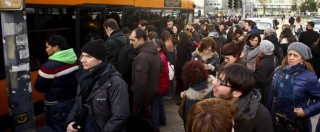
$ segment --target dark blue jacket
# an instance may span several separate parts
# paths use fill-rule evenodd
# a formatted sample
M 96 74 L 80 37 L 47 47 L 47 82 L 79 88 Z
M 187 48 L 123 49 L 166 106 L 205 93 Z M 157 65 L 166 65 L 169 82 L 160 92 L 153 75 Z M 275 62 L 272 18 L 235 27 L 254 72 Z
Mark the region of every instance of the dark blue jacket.
M 279 103 L 277 108 L 284 114 L 288 116 L 288 117 L 292 119 L 297 118 L 295 113 L 293 112 L 294 108 L 298 108 L 301 107 L 305 113 L 305 117 L 311 117 L 319 113 L 320 111 L 320 101 L 318 100 L 320 97 L 320 84 L 315 74 L 307 69 L 304 65 L 300 64 L 290 67 L 288 66 L 284 68 L 279 67 L 274 74 L 272 84 L 269 90 L 269 94 L 267 107 L 272 115 L 276 112 L 272 108 L 277 106 L 273 106 L 272 102 L 273 102 L 274 91 L 276 83 L 279 85 L 279 82 L 285 73 L 290 73 L 288 74 L 294 75 L 293 84 L 294 82 L 293 94 L 294 92 L 293 101 L 293 106 L 289 107 L 281 107 L 286 105 L 284 101 L 283 103 L 285 104 Z M 308 104 L 310 98 L 315 99 L 315 103 L 310 103 Z M 281 96 L 289 96 L 287 95 L 281 95 L 282 92 L 278 92 L 278 97 Z M 301 69 L 302 67 L 302 71 L 301 71 L 297 69 Z M 279 90 L 279 86 L 277 86 L 278 88 Z

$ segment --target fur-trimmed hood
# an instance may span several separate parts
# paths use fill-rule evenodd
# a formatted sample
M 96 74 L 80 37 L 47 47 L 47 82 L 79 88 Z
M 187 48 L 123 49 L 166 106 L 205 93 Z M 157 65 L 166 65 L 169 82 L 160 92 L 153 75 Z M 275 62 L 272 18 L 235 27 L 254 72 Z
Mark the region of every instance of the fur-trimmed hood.
M 209 75 L 208 79 L 205 81 L 196 85 L 190 86 L 186 92 L 186 97 L 191 100 L 201 100 L 207 96 L 208 94 L 212 94 L 212 83 L 215 78 L 214 76 L 210 75 Z M 199 90 L 200 89 L 202 90 Z

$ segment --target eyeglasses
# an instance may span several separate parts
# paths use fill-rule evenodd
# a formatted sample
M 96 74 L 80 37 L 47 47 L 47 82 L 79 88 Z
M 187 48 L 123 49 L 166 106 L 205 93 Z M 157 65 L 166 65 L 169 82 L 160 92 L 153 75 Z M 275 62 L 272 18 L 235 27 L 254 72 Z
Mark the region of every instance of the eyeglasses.
M 222 81 L 220 78 L 217 78 L 217 81 L 219 85 L 217 86 L 223 86 L 232 88 L 231 87 L 229 84 L 228 86 L 225 80 Z

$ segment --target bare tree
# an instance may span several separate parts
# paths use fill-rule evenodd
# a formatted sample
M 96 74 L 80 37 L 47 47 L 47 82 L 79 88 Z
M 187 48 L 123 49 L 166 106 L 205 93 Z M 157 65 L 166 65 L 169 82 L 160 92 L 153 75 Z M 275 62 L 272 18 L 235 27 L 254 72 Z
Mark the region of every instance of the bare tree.
M 267 5 L 267 0 L 257 0 L 261 5 L 263 8 L 263 16 L 265 16 L 265 12 Z

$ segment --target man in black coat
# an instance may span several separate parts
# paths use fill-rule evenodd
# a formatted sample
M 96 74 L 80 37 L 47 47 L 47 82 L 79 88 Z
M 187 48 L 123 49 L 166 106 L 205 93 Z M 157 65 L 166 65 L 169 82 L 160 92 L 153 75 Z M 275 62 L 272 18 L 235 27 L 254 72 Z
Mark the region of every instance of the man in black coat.
M 125 124 L 129 116 L 129 103 L 128 90 L 127 85 L 116 70 L 113 65 L 108 62 L 106 58 L 107 55 L 105 54 L 106 50 L 103 45 L 103 40 L 94 40 L 84 45 L 81 51 L 81 57 L 80 61 L 83 68 L 77 79 L 79 84 L 78 85 L 76 100 L 66 122 L 68 124 L 67 128 L 67 132 L 74 132 L 78 131 L 89 132 L 94 132 L 109 131 L 115 132 L 124 131 Z
M 311 49 L 312 49 L 312 46 L 314 42 L 316 42 L 320 35 L 317 32 L 313 30 L 315 23 L 313 21 L 309 21 L 307 25 L 307 30 L 304 32 L 302 32 L 299 38 L 299 42 L 301 42 L 305 44 Z
M 133 58 L 127 58 L 130 60 L 118 60 L 121 58 L 117 58 L 121 55 L 119 54 L 131 54 L 132 57 L 133 55 L 133 48 L 130 49 L 132 50 L 128 53 L 124 53 L 120 51 L 122 51 L 121 48 L 126 47 L 131 47 L 129 43 L 129 40 L 123 33 L 119 28 L 117 23 L 116 20 L 112 19 L 107 19 L 104 23 L 104 27 L 106 34 L 108 37 L 104 44 L 107 50 L 106 49 L 106 54 L 108 62 L 109 62 L 115 66 L 115 67 L 121 75 L 122 77 L 128 85 L 130 90 L 131 78 L 131 69 Z

